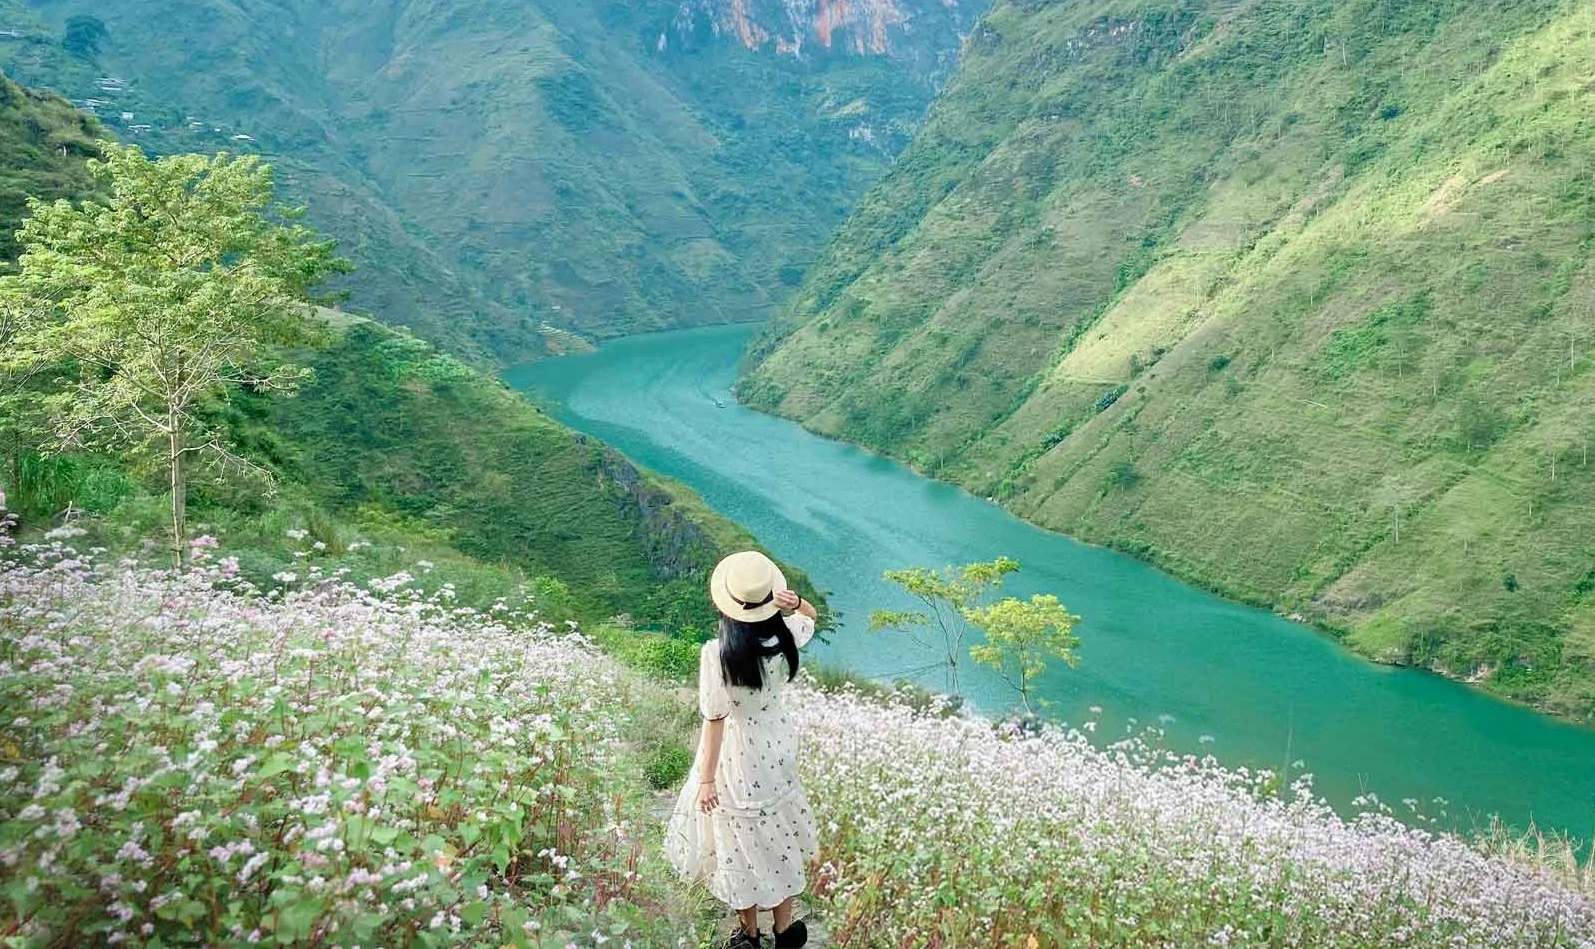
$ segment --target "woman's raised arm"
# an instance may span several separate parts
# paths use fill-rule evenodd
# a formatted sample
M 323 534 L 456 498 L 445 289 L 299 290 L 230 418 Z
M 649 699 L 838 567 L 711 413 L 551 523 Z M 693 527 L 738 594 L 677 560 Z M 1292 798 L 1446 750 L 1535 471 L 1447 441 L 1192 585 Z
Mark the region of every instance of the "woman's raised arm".
M 794 612 L 799 613 L 814 621 L 818 620 L 817 611 L 814 605 L 792 590 L 785 590 L 775 594 L 774 603 L 781 611 L 789 614 Z

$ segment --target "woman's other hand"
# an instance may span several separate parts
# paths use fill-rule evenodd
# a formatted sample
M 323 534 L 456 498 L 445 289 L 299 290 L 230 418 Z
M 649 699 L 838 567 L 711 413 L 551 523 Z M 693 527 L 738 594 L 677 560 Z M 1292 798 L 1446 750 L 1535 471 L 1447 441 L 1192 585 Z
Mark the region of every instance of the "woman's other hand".
M 703 813 L 710 813 L 717 807 L 719 802 L 716 787 L 713 781 L 699 783 L 698 806 Z

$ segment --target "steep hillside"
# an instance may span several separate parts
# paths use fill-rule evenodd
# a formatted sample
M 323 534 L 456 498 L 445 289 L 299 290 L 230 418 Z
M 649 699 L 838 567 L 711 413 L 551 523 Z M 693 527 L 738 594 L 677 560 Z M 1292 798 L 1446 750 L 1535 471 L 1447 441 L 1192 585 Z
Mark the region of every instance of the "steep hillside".
M 240 388 L 205 410 L 232 441 L 235 454 L 260 466 L 258 474 L 200 470 L 190 495 L 190 511 L 201 531 L 219 534 L 239 557 L 246 577 L 265 586 L 305 568 L 302 540 L 312 536 L 321 565 L 375 577 L 430 556 L 442 560 L 436 582 L 453 582 L 463 596 L 478 592 L 490 603 L 518 580 L 530 580 L 552 611 L 599 619 L 621 613 L 690 637 L 713 621 L 701 584 L 717 558 L 756 543 L 746 532 L 707 509 L 689 490 L 637 469 L 623 456 L 552 421 L 506 387 L 407 333 L 329 309 L 323 344 L 290 355 L 315 373 L 295 397 L 266 397 Z M 37 447 L 49 437 L 46 412 L 25 397 L 48 385 L 50 375 L 0 375 L 0 508 L 8 506 L 31 535 L 60 523 L 62 512 L 89 513 L 97 538 L 117 547 L 133 547 L 162 529 L 161 481 L 132 461 L 91 454 L 41 455 Z M 0 270 L 15 260 L 14 233 L 27 199 L 81 198 L 93 187 L 84 163 L 101 129 L 66 102 L 0 78 Z M 0 352 L 4 352 L 11 327 L 0 320 Z M 800 572 L 793 571 L 794 584 L 815 596 Z
M 296 398 L 263 400 L 242 394 L 229 406 L 240 443 L 272 465 L 293 489 L 345 518 L 392 519 L 439 538 L 475 560 L 557 578 L 569 587 L 582 615 L 601 617 L 630 612 L 641 622 L 708 631 L 711 615 L 703 591 L 709 569 L 724 554 L 756 544 L 748 533 L 706 508 L 688 489 L 639 470 L 616 451 L 562 427 L 510 390 L 417 339 L 362 319 L 336 329 L 330 345 L 300 356 L 316 375 Z M 811 591 L 800 571 L 793 581 Z
M 726 552 L 754 543 L 749 535 L 714 515 L 684 489 L 640 472 L 618 453 L 556 424 L 507 389 L 419 340 L 362 319 L 336 329 L 329 345 L 298 357 L 315 370 L 314 379 L 293 399 L 263 399 L 241 392 L 227 408 L 238 442 L 273 467 L 290 490 L 347 519 L 391 520 L 441 540 L 476 560 L 558 578 L 578 594 L 580 613 L 595 617 L 630 611 L 644 621 L 672 620 L 704 626 L 702 583 L 713 563 Z
M 96 153 L 99 130 L 92 119 L 76 111 L 61 98 L 28 89 L 0 75 L 0 262 L 16 258 L 15 232 L 25 214 L 27 198 L 37 194 L 80 196 L 93 188 L 83 160 Z
M 1595 713 L 1595 477 L 1586 449 L 1595 431 L 1595 147 L 1595 9 L 1570 2 L 1172 2 L 1002 2 L 973 33 L 962 70 L 930 113 L 924 130 L 826 251 L 788 314 L 756 348 L 742 397 L 819 430 L 877 447 L 1004 503 L 1035 522 L 1134 552 L 1235 597 L 1280 606 L 1343 632 L 1351 646 L 1382 660 L 1422 664 L 1581 718 Z
M 312 222 L 341 238 L 359 265 L 357 303 L 456 350 L 511 361 L 540 351 L 542 322 L 600 336 L 666 326 L 758 318 L 795 286 L 811 256 L 904 143 L 953 59 L 973 10 L 941 0 L 878 0 L 855 4 L 656 0 L 600 3 L 403 0 L 396 2 L 277 0 L 92 3 L 85 0 L 27 0 L 34 33 L 49 46 L 69 16 L 100 17 L 107 35 L 92 56 L 45 56 L 35 43 L 0 40 L 0 65 L 81 100 L 94 96 L 110 122 L 154 146 L 221 129 L 237 147 L 260 149 L 283 167 L 293 198 L 310 206 Z M 121 121 L 135 99 L 157 110 Z M 103 74 L 122 82 L 106 92 Z
M 347 568 L 364 577 L 381 576 L 429 558 L 437 563 L 436 583 L 452 582 L 469 602 L 486 604 L 520 581 L 553 598 L 548 609 L 597 620 L 628 613 L 639 623 L 691 637 L 713 624 L 703 587 L 709 569 L 723 554 L 757 544 L 747 532 L 709 510 L 688 489 L 638 469 L 619 453 L 559 425 L 505 387 L 414 337 L 368 320 L 330 314 L 334 322 L 322 346 L 292 355 L 315 375 L 294 397 L 266 397 L 240 391 L 207 412 L 230 435 L 234 450 L 269 471 L 271 479 L 234 472 L 201 471 L 190 494 L 190 515 L 200 532 L 214 533 L 240 559 L 246 577 L 267 587 L 284 571 L 304 577 L 303 545 L 284 532 L 308 532 L 324 569 Z M 0 446 L 0 491 L 36 533 L 69 508 L 93 515 L 96 538 L 124 548 L 162 532 L 165 514 L 155 480 L 112 459 L 86 454 L 45 458 L 10 440 Z M 794 570 L 794 583 L 814 597 L 806 577 Z

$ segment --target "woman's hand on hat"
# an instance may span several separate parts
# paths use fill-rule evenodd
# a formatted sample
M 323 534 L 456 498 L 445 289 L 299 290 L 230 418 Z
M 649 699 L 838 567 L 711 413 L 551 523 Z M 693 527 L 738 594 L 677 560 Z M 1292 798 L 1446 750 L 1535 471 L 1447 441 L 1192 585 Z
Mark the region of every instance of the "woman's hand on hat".
M 801 598 L 796 592 L 789 590 L 783 590 L 774 594 L 774 603 L 780 611 L 789 613 L 798 609 L 802 602 Z

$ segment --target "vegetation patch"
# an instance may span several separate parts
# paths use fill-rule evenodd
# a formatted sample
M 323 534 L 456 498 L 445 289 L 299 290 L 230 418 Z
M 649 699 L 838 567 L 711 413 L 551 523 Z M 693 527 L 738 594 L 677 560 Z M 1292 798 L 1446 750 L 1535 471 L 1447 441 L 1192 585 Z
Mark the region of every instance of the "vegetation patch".
M 460 606 L 446 589 L 424 590 L 410 571 L 361 583 L 306 576 L 264 593 L 240 577 L 235 558 L 201 535 L 183 571 L 106 563 L 72 550 L 67 530 L 39 546 L 5 545 L 0 576 L 0 845 L 8 856 L 5 926 L 23 945 L 100 942 L 570 946 L 704 945 L 714 931 L 700 899 L 680 888 L 660 858 L 653 789 L 675 788 L 688 768 L 695 706 L 633 676 L 571 629 L 551 626 L 508 599 L 482 609 Z M 789 689 L 805 784 L 824 838 L 810 883 L 836 945 L 1137 946 L 1227 941 L 1349 948 L 1382 945 L 1574 948 L 1595 926 L 1595 905 L 1552 841 L 1501 837 L 1478 844 L 1404 825 L 1372 797 L 1349 819 L 1317 800 L 1306 777 L 1287 786 L 1270 772 L 1228 772 L 1214 761 L 1161 751 L 1155 731 L 1099 749 L 1080 731 L 967 717 L 946 698 L 870 685 L 861 690 L 822 671 Z

